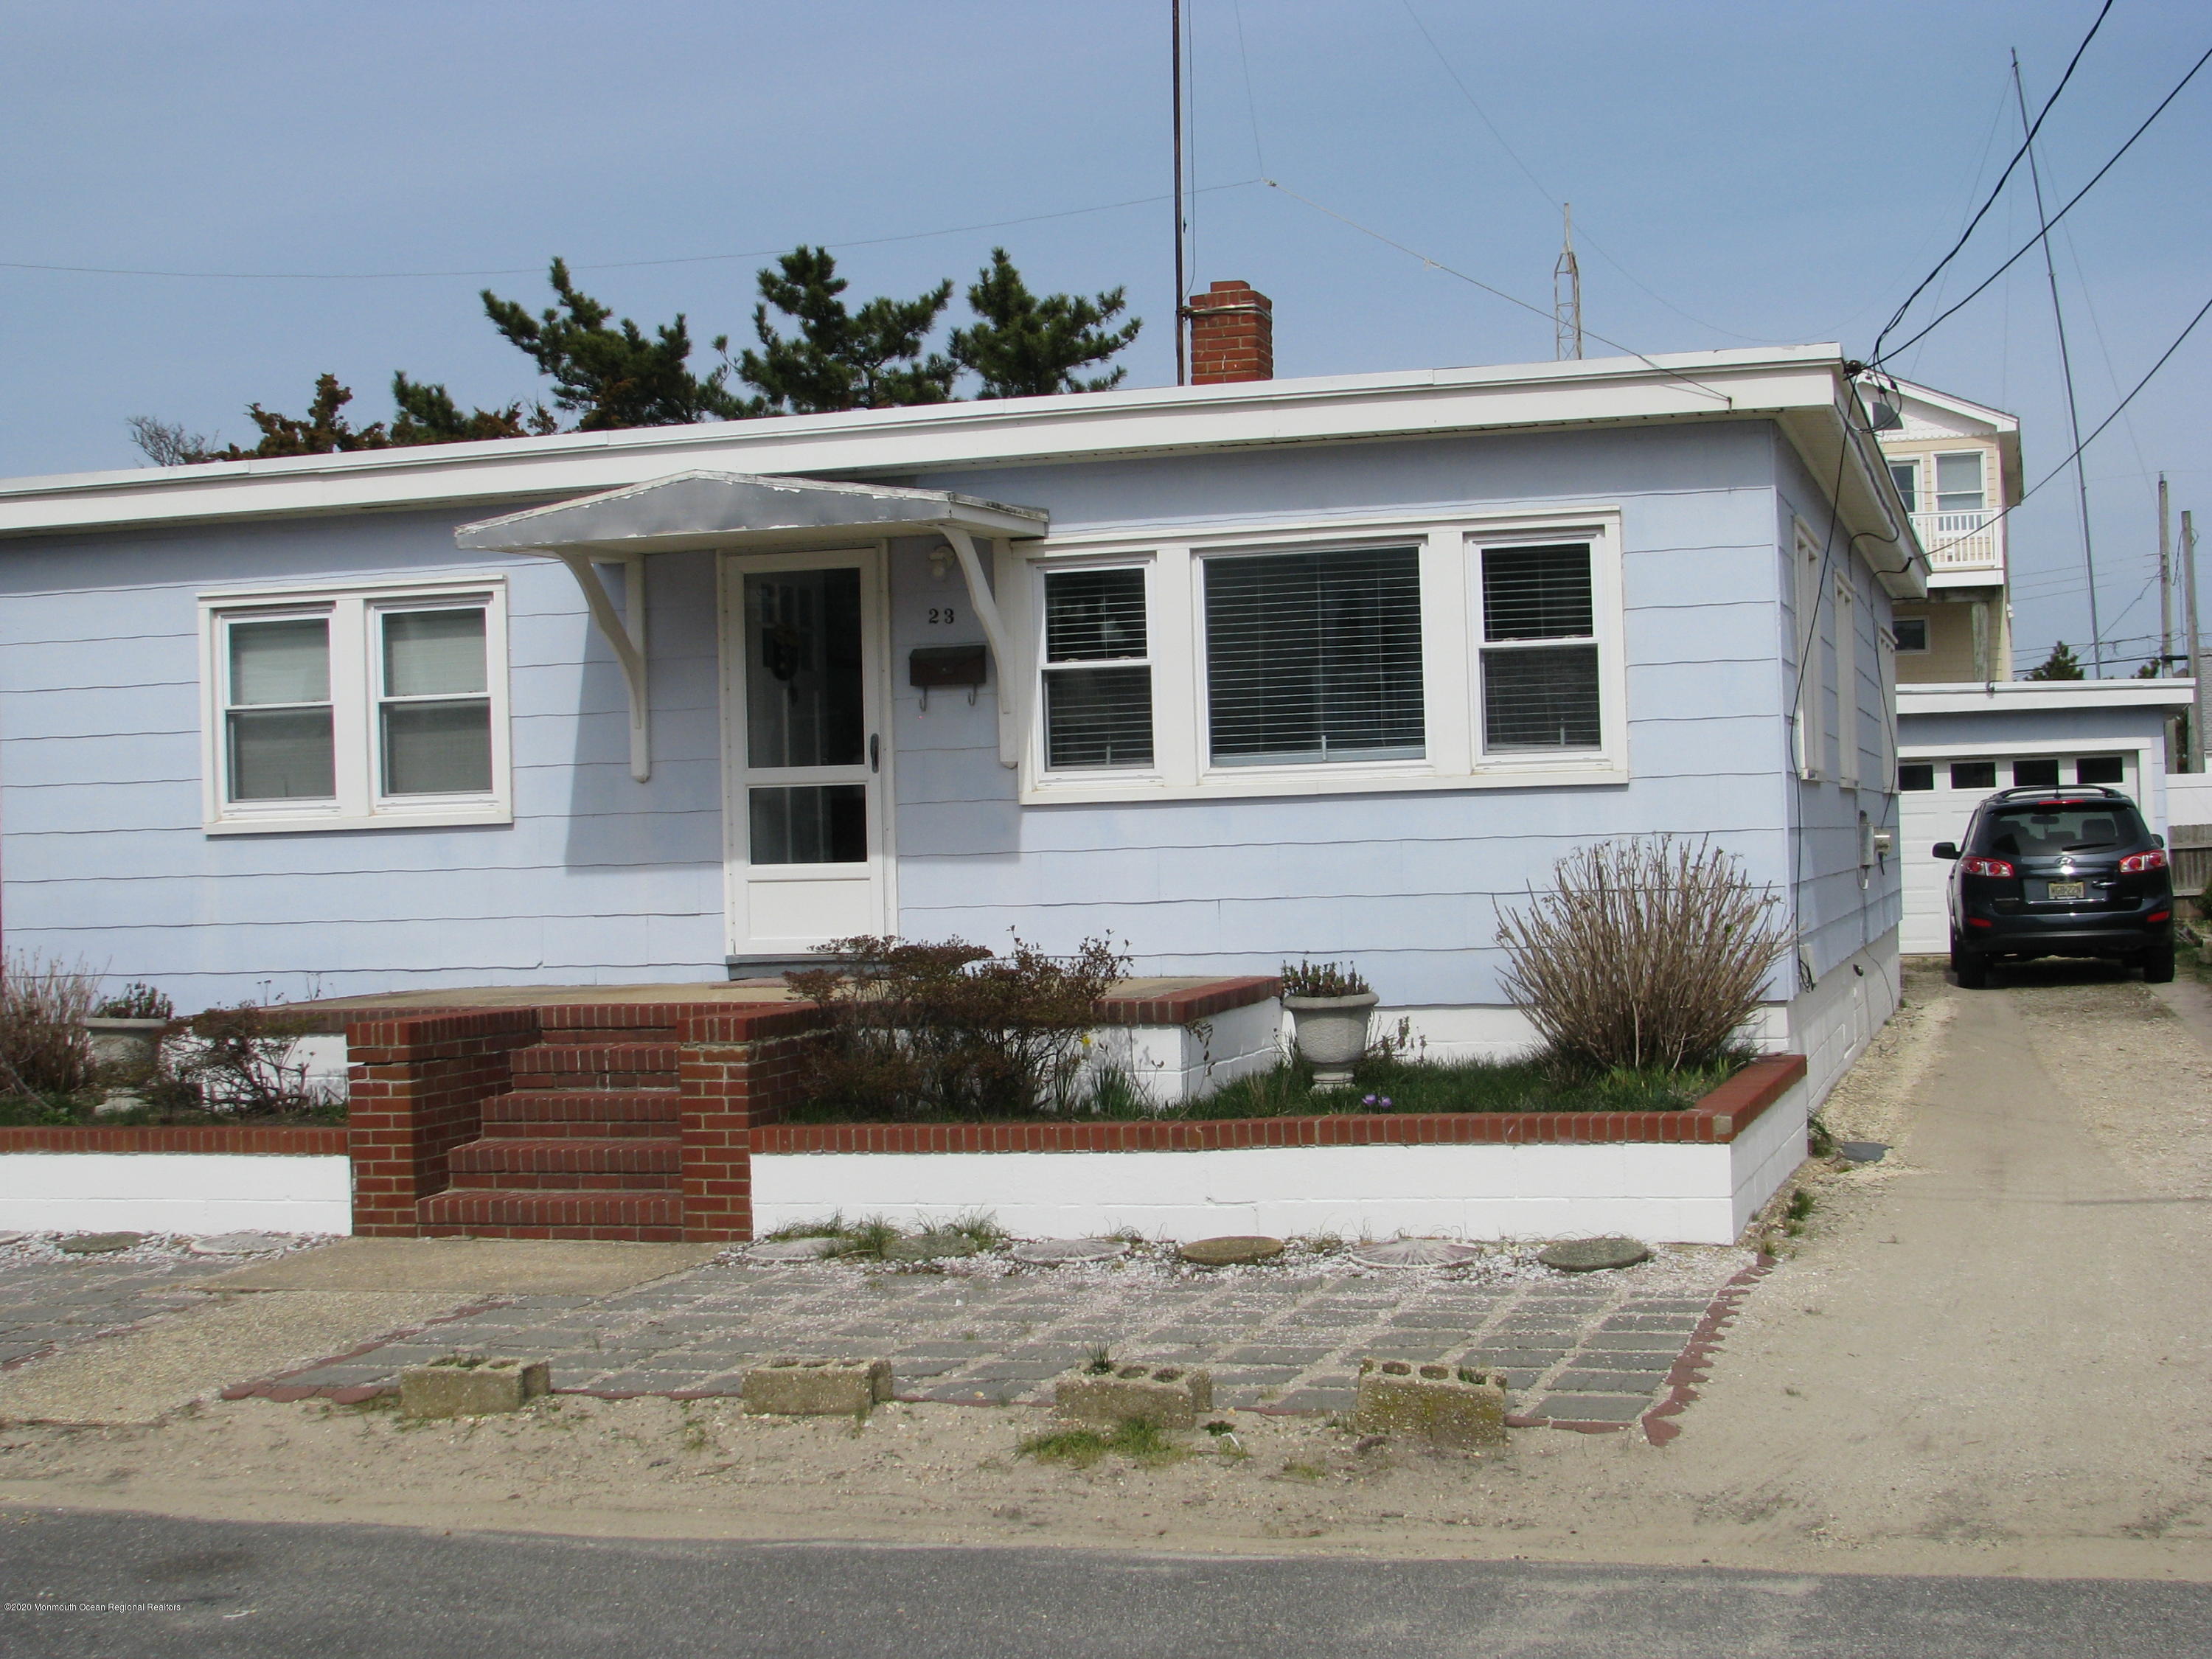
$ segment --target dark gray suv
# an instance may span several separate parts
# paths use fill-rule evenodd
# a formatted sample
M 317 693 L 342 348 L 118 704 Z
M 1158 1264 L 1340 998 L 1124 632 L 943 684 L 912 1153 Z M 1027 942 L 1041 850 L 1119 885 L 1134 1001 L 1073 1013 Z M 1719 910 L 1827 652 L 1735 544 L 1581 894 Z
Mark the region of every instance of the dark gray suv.
M 1981 989 L 1993 959 L 2057 956 L 2100 957 L 2139 964 L 2148 982 L 2171 981 L 2175 965 L 2171 875 L 2163 838 L 2149 831 L 2132 800 L 2114 789 L 2084 787 L 2014 788 L 1992 794 L 1977 806 L 1962 843 L 1938 842 L 1934 856 L 1954 861 L 1948 884 L 1951 960 L 1960 986 Z

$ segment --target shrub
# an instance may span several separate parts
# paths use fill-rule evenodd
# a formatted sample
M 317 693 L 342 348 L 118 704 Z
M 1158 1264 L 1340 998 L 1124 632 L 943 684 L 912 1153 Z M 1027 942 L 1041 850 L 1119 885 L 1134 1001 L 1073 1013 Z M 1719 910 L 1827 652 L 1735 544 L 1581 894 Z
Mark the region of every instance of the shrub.
M 825 1031 L 809 1053 L 804 1087 L 811 1099 L 826 1105 L 908 1120 L 1018 1116 L 1042 1109 L 1065 1109 L 1074 1098 L 1097 999 L 1128 970 L 1128 963 L 1102 939 L 1085 940 L 1072 959 L 1056 959 L 1018 939 L 1006 957 L 956 939 L 939 944 L 908 944 L 891 938 L 860 936 L 823 947 L 839 964 L 786 974 L 790 987 L 825 1010 Z
M 1329 998 L 1364 994 L 1372 991 L 1370 983 L 1353 968 L 1334 962 L 1317 963 L 1303 960 L 1297 964 L 1284 963 L 1280 975 L 1285 996 Z
M 72 1094 L 90 1085 L 94 1079 L 94 1063 L 83 1022 L 90 1014 L 97 986 L 94 975 L 33 954 L 9 957 L 0 967 L 0 1089 L 20 1097 L 48 1097 Z
M 1503 915 L 1498 939 L 1510 960 L 1504 980 L 1509 994 L 1527 1012 L 1554 1055 L 1574 1065 L 1602 1069 L 1699 1066 L 1718 1061 L 1758 1006 L 1767 974 L 1791 944 L 1771 890 L 1753 888 L 1736 859 L 1708 842 L 1665 836 L 1600 843 L 1571 854 L 1557 862 L 1553 890 L 1532 896 L 1525 913 Z
M 291 1058 L 298 1041 L 313 1030 L 312 1022 L 298 1013 L 278 1007 L 247 1004 L 208 1010 L 184 1023 L 194 1042 L 179 1045 L 156 1094 L 172 1109 L 195 1107 L 219 1117 L 252 1118 L 333 1115 L 337 1108 L 307 1081 L 307 1066 Z
M 94 1018 L 134 1019 L 173 1019 L 174 1013 L 173 1005 L 167 995 L 143 982 L 133 981 L 119 993 L 104 999 L 91 1011 Z

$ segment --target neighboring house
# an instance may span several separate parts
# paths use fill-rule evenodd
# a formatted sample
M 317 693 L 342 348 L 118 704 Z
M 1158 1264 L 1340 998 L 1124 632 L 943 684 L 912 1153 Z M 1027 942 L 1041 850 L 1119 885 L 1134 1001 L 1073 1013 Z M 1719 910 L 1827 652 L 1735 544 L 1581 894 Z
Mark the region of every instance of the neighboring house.
M 1881 447 L 1929 563 L 1929 592 L 1897 606 L 1894 623 L 1899 684 L 2005 682 L 2012 676 L 2007 553 L 2009 510 L 2020 502 L 2023 489 L 2018 417 L 1930 389 L 1885 377 L 1863 379 L 1861 386 Z
M 1907 953 L 1942 954 L 1949 949 L 1947 884 L 1950 865 L 1931 855 L 1936 842 L 1960 842 L 1974 805 L 2000 788 L 2094 783 L 2119 788 L 2136 800 L 2154 831 L 2169 831 L 2166 731 L 2172 714 L 2190 703 L 2193 681 L 2128 679 L 2055 682 L 2021 680 L 1981 684 L 1902 685 L 1898 692 L 1899 842 L 1905 882 L 1902 949 Z
M 1066 949 L 1103 934 L 1151 973 L 1263 973 L 1298 957 L 1353 961 L 1434 1053 L 1507 1052 L 1530 1037 L 1500 986 L 1498 909 L 1523 902 L 1570 847 L 1613 836 L 1710 835 L 1784 903 L 1802 947 L 1773 976 L 1767 1042 L 1808 1053 L 1820 1092 L 1894 1006 L 1899 878 L 1871 831 L 1893 819 L 1892 602 L 1923 599 L 1925 568 L 1836 348 L 1807 347 L 1289 380 L 1226 383 L 20 481 L 0 485 L 0 787 L 7 942 L 165 988 L 181 1004 L 416 988 L 695 981 L 777 970 L 828 939 L 863 932 Z M 1264 330 L 1261 306 L 1216 326 Z
M 1895 606 L 1900 858 L 1905 872 L 1902 949 L 1909 954 L 1948 951 L 1947 864 L 1931 856 L 1936 842 L 1960 840 L 1974 805 L 2000 787 L 2100 783 L 2135 797 L 2155 830 L 2166 831 L 2167 729 L 2173 714 L 2189 704 L 2193 682 L 2184 680 L 2014 681 L 2011 647 L 2007 514 L 2022 498 L 2020 428 L 2016 416 L 1912 383 L 1866 376 L 1860 383 L 1881 447 L 1932 567 L 1928 596 Z

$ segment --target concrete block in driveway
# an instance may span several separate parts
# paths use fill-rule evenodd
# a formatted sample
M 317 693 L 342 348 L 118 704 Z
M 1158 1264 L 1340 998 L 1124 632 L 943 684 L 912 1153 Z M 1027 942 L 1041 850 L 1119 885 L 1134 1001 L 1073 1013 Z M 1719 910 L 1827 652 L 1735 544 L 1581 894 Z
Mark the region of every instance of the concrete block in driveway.
M 1064 1374 L 1054 1386 L 1054 1403 L 1059 1414 L 1076 1420 L 1109 1424 L 1143 1419 L 1161 1428 L 1188 1428 L 1195 1426 L 1199 1415 L 1212 1409 L 1212 1378 L 1209 1371 L 1171 1364 L 1128 1364 L 1100 1372 L 1079 1371 Z
M 1359 1431 L 1403 1434 L 1421 1438 L 1436 1446 L 1464 1449 L 1505 1443 L 1505 1389 L 1503 1376 L 1462 1367 L 1391 1359 L 1365 1359 L 1361 1364 L 1352 1426 Z
M 891 1398 L 893 1389 L 890 1364 L 887 1359 L 854 1359 L 781 1356 L 745 1370 L 742 1383 L 743 1409 L 752 1414 L 865 1416 L 875 1404 Z
M 400 1376 L 400 1401 L 403 1416 L 429 1419 L 487 1415 L 518 1410 L 530 1400 L 550 1391 L 550 1364 L 547 1361 L 471 1355 L 454 1355 L 427 1364 L 405 1368 Z

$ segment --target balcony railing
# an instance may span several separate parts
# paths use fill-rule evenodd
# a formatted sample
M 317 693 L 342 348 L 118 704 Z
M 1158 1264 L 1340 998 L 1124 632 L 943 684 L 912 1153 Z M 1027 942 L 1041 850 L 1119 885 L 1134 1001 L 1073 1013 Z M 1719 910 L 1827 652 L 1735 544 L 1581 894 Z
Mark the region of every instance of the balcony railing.
M 1912 517 L 1915 531 L 1936 571 L 2002 570 L 2004 563 L 2002 522 L 1999 514 L 1989 510 L 1972 511 L 1915 513 Z

